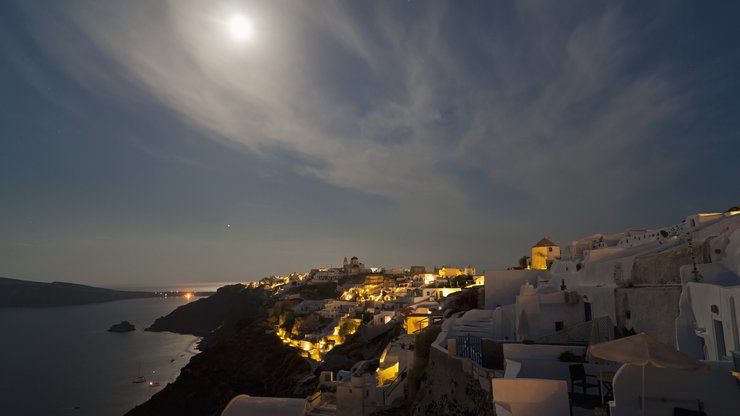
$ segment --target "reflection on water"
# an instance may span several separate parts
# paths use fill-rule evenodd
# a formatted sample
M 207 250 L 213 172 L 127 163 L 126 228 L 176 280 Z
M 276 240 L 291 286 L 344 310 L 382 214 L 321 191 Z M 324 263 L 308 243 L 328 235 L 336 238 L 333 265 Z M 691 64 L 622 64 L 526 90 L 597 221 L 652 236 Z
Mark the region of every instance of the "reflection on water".
M 168 333 L 152 333 L 141 331 L 157 318 L 166 314 L 188 301 L 183 298 L 147 298 L 90 305 L 52 308 L 0 308 L 0 356 L 3 374 L 0 378 L 0 414 L 19 415 L 120 415 L 146 400 L 176 378 L 180 370 L 195 352 L 194 345 L 198 338 Z M 136 331 L 122 334 L 107 332 L 109 326 L 126 319 L 137 327 Z M 159 382 L 160 387 L 149 387 L 147 383 L 132 383 L 140 373 L 148 380 Z

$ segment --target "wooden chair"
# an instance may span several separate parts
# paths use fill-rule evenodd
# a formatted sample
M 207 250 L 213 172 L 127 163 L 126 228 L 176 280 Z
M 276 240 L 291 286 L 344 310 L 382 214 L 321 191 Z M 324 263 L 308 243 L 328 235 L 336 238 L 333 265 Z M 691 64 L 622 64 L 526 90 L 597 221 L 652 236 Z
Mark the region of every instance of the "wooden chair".
M 583 395 L 587 395 L 588 388 L 596 388 L 600 395 L 601 389 L 597 376 L 586 374 L 584 364 L 574 364 L 569 366 L 571 386 L 571 392 L 575 394 L 575 387 L 581 387 Z M 595 382 L 590 382 L 588 378 L 593 378 Z

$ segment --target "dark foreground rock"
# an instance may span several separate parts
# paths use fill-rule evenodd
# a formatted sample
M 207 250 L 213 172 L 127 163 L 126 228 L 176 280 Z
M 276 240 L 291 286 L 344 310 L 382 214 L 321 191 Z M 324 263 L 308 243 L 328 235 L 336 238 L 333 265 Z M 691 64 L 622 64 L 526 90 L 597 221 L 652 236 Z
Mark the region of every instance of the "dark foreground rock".
M 135 330 L 135 326 L 127 321 L 123 321 L 119 323 L 113 325 L 107 330 L 110 332 L 117 332 L 121 333 L 133 331 Z
M 126 291 L 99 288 L 83 285 L 61 282 L 45 283 L 6 278 L 0 277 L 0 307 L 47 307 L 66 306 L 97 303 L 128 299 L 151 297 L 157 296 L 150 292 Z

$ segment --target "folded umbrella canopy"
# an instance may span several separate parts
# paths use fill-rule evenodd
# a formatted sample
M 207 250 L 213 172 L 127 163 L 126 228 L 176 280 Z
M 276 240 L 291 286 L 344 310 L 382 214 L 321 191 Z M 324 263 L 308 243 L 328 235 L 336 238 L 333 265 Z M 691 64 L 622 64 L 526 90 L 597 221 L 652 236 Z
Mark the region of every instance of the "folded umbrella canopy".
M 519 319 L 517 326 L 517 336 L 520 341 L 527 340 L 530 336 L 530 332 L 528 320 L 528 316 L 526 310 L 522 310 L 520 314 Z
M 654 338 L 644 333 L 631 336 L 595 345 L 589 346 L 589 354 L 595 357 L 617 362 L 635 365 L 642 367 L 642 413 L 645 414 L 645 396 L 644 392 L 645 380 L 645 366 L 650 365 L 660 368 L 666 368 L 690 371 L 709 370 L 707 365 L 677 350 L 658 341 Z
M 590 346 L 589 353 L 594 356 L 612 361 L 642 366 L 650 364 L 656 367 L 684 370 L 694 370 L 709 369 L 707 365 L 677 350 L 658 341 L 644 332 L 636 335 Z

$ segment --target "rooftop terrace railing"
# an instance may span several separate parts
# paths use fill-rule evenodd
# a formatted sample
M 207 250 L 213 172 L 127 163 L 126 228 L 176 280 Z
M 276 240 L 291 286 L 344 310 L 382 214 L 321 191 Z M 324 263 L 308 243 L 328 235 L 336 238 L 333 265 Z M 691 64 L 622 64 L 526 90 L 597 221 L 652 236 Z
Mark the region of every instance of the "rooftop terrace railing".
M 383 390 L 383 404 L 387 404 L 387 401 L 391 396 L 393 392 L 405 379 L 407 375 L 407 371 L 404 369 L 393 381 L 388 387 Z
M 469 359 L 479 365 L 482 365 L 483 360 L 482 345 L 481 337 L 466 335 L 468 336 L 460 336 L 456 337 L 457 356 Z

